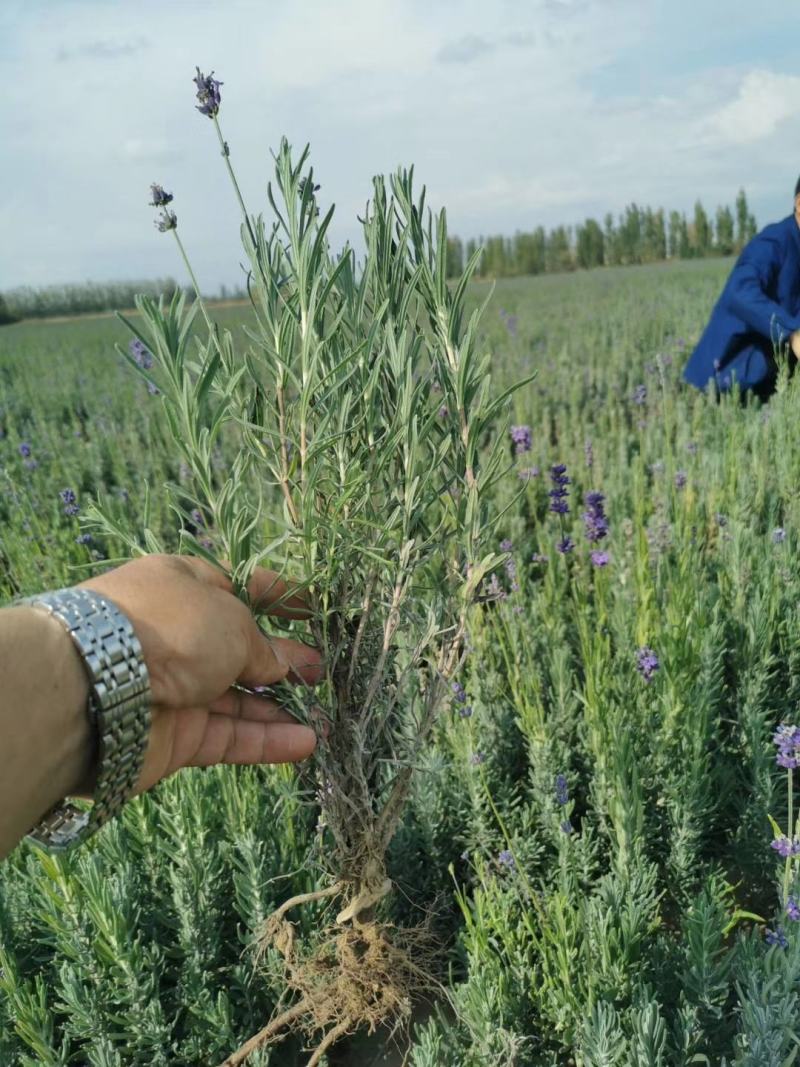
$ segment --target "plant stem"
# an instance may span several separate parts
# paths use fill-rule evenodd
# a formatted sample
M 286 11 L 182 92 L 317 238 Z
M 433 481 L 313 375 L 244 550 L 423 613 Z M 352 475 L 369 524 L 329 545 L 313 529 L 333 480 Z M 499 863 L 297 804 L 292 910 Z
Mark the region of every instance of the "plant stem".
M 223 137 L 218 121 L 217 116 L 213 114 L 212 118 L 218 137 L 227 169 L 235 191 L 254 249 L 257 249 L 255 236 L 246 207 L 244 203 L 240 188 L 230 161 L 229 150 L 228 146 Z
M 211 335 L 216 341 L 216 332 L 211 321 L 204 303 L 202 299 L 198 283 L 183 245 L 177 232 L 177 228 L 172 229 L 173 234 L 193 285 L 198 303 Z

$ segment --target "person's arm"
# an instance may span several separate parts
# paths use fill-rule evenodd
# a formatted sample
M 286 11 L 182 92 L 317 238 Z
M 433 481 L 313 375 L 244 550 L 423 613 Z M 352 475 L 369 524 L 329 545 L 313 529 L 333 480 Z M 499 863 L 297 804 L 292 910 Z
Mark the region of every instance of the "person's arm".
M 88 678 L 78 651 L 63 625 L 46 613 L 27 605 L 0 610 L 0 859 L 6 856 L 26 833 L 35 826 L 45 813 L 66 795 L 78 796 L 81 785 L 87 790 L 91 787 L 92 739 L 87 712 Z
M 781 267 L 782 253 L 779 243 L 773 239 L 760 235 L 752 240 L 742 253 L 732 272 L 729 284 L 727 307 L 753 330 L 775 344 L 787 343 L 793 334 L 800 329 L 800 318 L 792 315 L 769 297 L 766 292 Z
M 250 610 L 234 595 L 230 577 L 201 559 L 152 554 L 78 584 L 107 597 L 127 616 L 140 643 L 150 682 L 152 716 L 147 747 L 134 795 L 141 793 L 184 766 L 293 762 L 308 757 L 316 745 L 316 731 L 300 723 L 271 697 L 242 691 L 283 681 L 315 686 L 324 675 L 319 651 L 298 640 L 264 635 Z M 88 712 L 89 680 L 80 653 L 60 620 L 29 604 L 0 609 L 0 859 L 7 855 L 55 804 L 67 796 L 93 797 L 97 769 Z M 303 594 L 294 591 L 274 572 L 256 567 L 247 592 L 260 613 L 306 620 L 310 613 Z

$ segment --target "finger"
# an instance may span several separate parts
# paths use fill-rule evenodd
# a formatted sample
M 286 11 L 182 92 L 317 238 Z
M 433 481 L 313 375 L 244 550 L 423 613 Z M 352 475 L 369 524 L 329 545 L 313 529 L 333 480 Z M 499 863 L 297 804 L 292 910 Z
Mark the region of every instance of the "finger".
M 274 699 L 249 693 L 233 688 L 226 691 L 221 697 L 209 703 L 208 709 L 211 713 L 261 722 L 275 722 L 294 723 L 298 720 L 292 715 Z
M 260 637 L 269 644 L 277 657 L 288 665 L 286 681 L 295 684 L 317 685 L 324 678 L 325 670 L 321 651 L 317 648 L 291 638 L 265 635 L 259 630 Z
M 293 684 L 315 685 L 325 675 L 320 651 L 295 640 L 264 635 L 253 621 L 247 632 L 248 640 L 248 658 L 244 669 L 236 680 L 241 684 L 250 687 L 273 684 L 284 679 Z
M 203 742 L 186 766 L 209 766 L 221 763 L 228 764 L 268 764 L 294 762 L 307 758 L 313 752 L 316 745 L 316 737 L 313 730 L 303 725 L 278 722 L 264 723 L 218 715 L 213 715 L 209 718 Z
M 308 597 L 305 591 L 299 590 L 296 582 L 286 581 L 275 571 L 260 567 L 256 567 L 246 589 L 253 609 L 257 613 L 267 613 L 290 619 L 303 619 L 312 616 L 308 604 Z M 230 577 L 221 570 L 200 557 L 184 557 L 192 560 L 207 581 L 228 593 L 233 593 L 233 585 Z M 233 570 L 229 560 L 221 559 L 219 564 L 228 571 Z

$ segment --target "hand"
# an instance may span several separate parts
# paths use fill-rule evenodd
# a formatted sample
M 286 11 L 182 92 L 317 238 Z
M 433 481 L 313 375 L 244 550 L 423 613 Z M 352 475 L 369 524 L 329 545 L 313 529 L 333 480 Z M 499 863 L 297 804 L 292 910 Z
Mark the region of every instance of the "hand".
M 143 792 L 184 766 L 294 762 L 308 757 L 317 745 L 315 731 L 299 723 L 273 700 L 231 689 L 234 682 L 247 686 L 269 685 L 283 679 L 313 685 L 322 678 L 321 653 L 297 640 L 263 635 L 249 609 L 233 594 L 231 581 L 211 564 L 191 556 L 149 555 L 77 585 L 108 596 L 129 619 L 142 646 L 152 692 L 152 721 L 147 751 L 134 795 Z M 257 567 L 247 591 L 258 611 L 295 619 L 309 616 L 302 597 L 296 593 L 275 605 L 288 592 L 287 585 L 272 571 Z M 94 796 L 96 767 L 74 795 Z
M 796 358 L 800 360 L 800 329 L 791 334 L 790 339 L 790 343 L 791 349 Z

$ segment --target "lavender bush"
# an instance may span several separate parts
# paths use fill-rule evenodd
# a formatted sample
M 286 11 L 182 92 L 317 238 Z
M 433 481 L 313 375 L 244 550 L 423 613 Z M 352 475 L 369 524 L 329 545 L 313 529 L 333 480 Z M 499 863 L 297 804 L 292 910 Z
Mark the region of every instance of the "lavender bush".
M 333 256 L 326 239 L 334 208 L 321 212 L 306 149 L 295 159 L 285 139 L 275 157 L 275 184 L 267 187 L 274 221 L 244 213 L 243 240 L 250 267 L 249 288 L 257 323 L 244 350 L 213 324 L 199 294 L 190 308 L 181 293 L 169 302 L 138 299 L 143 324 L 128 323 L 136 338 L 123 356 L 163 397 L 169 426 L 196 488 L 170 486 L 174 509 L 185 520 L 208 514 L 238 595 L 247 602 L 246 586 L 255 566 L 265 562 L 299 580 L 311 606 L 310 636 L 323 653 L 327 677 L 313 695 L 284 685 L 275 690 L 298 718 L 327 725 L 314 759 L 328 849 L 328 885 L 285 901 L 265 925 L 263 947 L 277 946 L 298 1000 L 226 1061 L 235 1064 L 290 1025 L 324 1033 L 310 1066 L 342 1035 L 407 1016 L 412 992 L 429 982 L 402 931 L 394 935 L 376 919 L 379 904 L 391 889 L 384 858 L 401 819 L 414 771 L 461 658 L 469 611 L 484 578 L 500 560 L 487 495 L 504 470 L 506 430 L 501 422 L 511 390 L 490 396 L 489 355 L 481 351 L 478 332 L 482 308 L 465 315 L 464 298 L 476 257 L 452 289 L 446 282 L 446 214 L 426 214 L 424 190 L 415 198 L 412 170 L 376 179 L 363 222 L 366 256 L 359 266 L 350 247 Z M 299 904 L 338 897 L 338 916 L 317 947 L 296 945 L 287 913 Z M 228 478 L 217 492 L 213 489 L 212 450 L 223 429 L 234 427 L 241 441 Z M 197 72 L 199 110 L 215 124 L 236 194 L 242 201 L 219 125 L 220 83 Z M 157 229 L 172 233 L 194 281 L 169 192 L 154 183 L 151 204 L 161 210 Z M 122 530 L 102 505 L 91 512 L 97 530 L 126 537 L 133 551 L 160 551 L 156 537 L 146 528 L 141 541 Z M 180 547 L 223 566 L 198 537 L 184 529 Z M 262 533 L 269 508 L 281 530 L 265 545 Z M 496 446 L 482 459 L 478 443 L 495 434 Z M 192 330 L 198 310 L 206 327 L 193 344 Z

